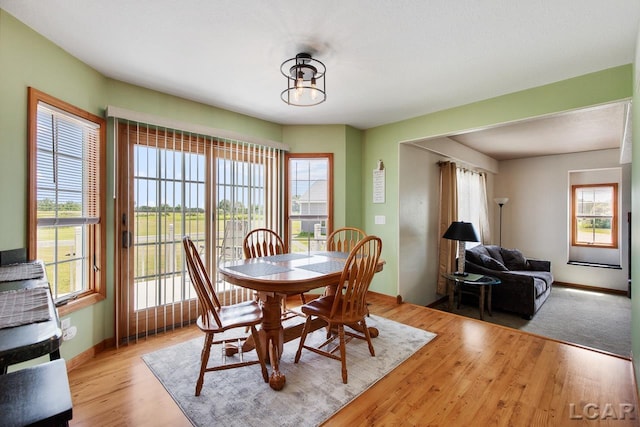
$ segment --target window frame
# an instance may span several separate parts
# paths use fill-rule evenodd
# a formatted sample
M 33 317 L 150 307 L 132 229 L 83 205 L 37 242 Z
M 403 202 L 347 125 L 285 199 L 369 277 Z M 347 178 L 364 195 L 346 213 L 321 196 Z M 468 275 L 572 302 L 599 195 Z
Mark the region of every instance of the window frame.
M 87 289 L 69 299 L 62 298 L 55 302 L 66 301 L 58 309 L 59 315 L 62 316 L 106 299 L 106 193 L 106 120 L 29 86 L 28 91 L 28 128 L 27 132 L 28 150 L 28 260 L 38 259 L 37 246 L 38 225 L 37 212 L 37 147 L 38 106 L 41 102 L 68 114 L 96 124 L 99 129 L 98 158 L 96 166 L 98 183 L 97 206 L 99 219 L 97 224 L 90 226 L 89 241 L 87 251 L 89 259 L 93 259 L 94 263 L 87 263 L 86 272 L 88 280 Z
M 571 245 L 578 247 L 614 249 L 619 249 L 618 236 L 618 227 L 619 221 L 618 206 L 619 202 L 618 189 L 618 183 L 596 183 L 592 184 L 575 184 L 571 186 Z M 587 243 L 578 241 L 577 225 L 578 221 L 577 206 L 577 199 L 576 194 L 579 189 L 586 188 L 592 188 L 594 187 L 610 187 L 613 193 L 612 198 L 611 233 L 611 243 Z
M 289 162 L 293 159 L 308 159 L 312 160 L 323 159 L 327 159 L 327 209 L 326 232 L 327 237 L 333 230 L 333 219 L 334 215 L 333 198 L 333 153 L 291 153 L 287 152 L 285 155 L 284 169 L 284 181 L 285 203 L 284 208 L 285 212 L 284 231 L 284 241 L 288 251 L 291 251 L 292 243 L 291 241 L 292 237 L 290 227 L 290 222 L 292 218 L 298 218 L 304 221 L 304 215 L 299 215 L 291 216 L 291 211 L 290 207 L 291 201 L 290 193 Z M 315 218 L 318 215 L 310 215 Z

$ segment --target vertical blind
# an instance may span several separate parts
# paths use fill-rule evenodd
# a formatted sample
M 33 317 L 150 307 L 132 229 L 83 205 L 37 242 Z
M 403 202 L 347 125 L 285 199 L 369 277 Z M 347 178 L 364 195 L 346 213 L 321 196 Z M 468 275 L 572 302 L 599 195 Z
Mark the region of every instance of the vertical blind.
M 123 259 L 119 297 L 122 314 L 118 316 L 123 338 L 138 337 L 192 322 L 197 315 L 197 301 L 183 261 L 182 237 L 188 235 L 196 245 L 210 275 L 222 304 L 229 304 L 253 298 L 253 292 L 224 282 L 217 274 L 218 263 L 242 258 L 242 242 L 249 229 L 267 227 L 282 233 L 282 175 L 283 151 L 278 148 L 118 119 L 118 140 L 121 181 L 127 182 L 125 194 L 118 194 L 121 211 L 129 213 L 128 224 L 131 242 Z

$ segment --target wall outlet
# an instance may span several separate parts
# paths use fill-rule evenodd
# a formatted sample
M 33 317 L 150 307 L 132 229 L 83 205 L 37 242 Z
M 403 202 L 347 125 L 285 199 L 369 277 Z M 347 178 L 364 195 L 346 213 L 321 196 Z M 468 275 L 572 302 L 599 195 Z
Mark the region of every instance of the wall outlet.
M 68 341 L 72 339 L 76 336 L 77 332 L 77 328 L 74 326 L 72 326 L 64 330 L 63 331 L 63 339 L 64 341 Z
M 383 215 L 376 215 L 374 218 L 374 223 L 378 225 L 382 225 L 386 223 L 386 217 Z
M 61 328 L 63 331 L 70 328 L 71 326 L 71 318 L 66 318 L 61 320 Z

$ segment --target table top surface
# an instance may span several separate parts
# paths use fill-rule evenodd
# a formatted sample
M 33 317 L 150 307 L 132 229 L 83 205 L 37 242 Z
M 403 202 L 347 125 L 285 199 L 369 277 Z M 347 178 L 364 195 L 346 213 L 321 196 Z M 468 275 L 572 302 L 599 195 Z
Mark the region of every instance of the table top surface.
M 501 280 L 493 276 L 479 274 L 469 273 L 466 275 L 458 275 L 454 273 L 447 273 L 443 275 L 448 279 L 466 285 L 479 285 L 483 286 L 488 285 L 497 285 L 501 283 Z
M 227 282 L 259 291 L 272 292 L 276 291 L 291 295 L 305 292 L 318 288 L 338 283 L 349 253 L 341 252 L 311 252 L 309 253 L 292 253 L 226 262 L 219 266 L 219 272 Z M 385 261 L 379 260 L 377 271 L 382 270 Z

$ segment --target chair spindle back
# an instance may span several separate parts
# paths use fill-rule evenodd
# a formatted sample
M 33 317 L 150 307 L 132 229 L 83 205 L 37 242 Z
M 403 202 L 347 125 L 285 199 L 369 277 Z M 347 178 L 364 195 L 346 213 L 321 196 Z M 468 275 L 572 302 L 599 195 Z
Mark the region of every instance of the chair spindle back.
M 284 244 L 282 240 L 278 234 L 272 230 L 265 228 L 260 228 L 250 231 L 245 237 L 243 243 L 243 250 L 245 258 L 249 259 L 252 258 L 282 254 L 286 252 Z
M 341 307 L 341 312 L 340 314 L 343 319 L 353 319 L 354 322 L 358 321 L 369 312 L 368 310 L 365 298 L 378 264 L 382 247 L 382 242 L 380 238 L 376 236 L 368 236 L 359 241 L 351 251 L 346 261 L 334 299 L 330 317 L 334 317 L 337 313 L 338 308 Z
M 212 283 L 199 254 L 197 248 L 188 235 L 183 238 L 183 244 L 186 256 L 185 261 L 190 278 L 193 286 L 196 291 L 200 305 L 202 321 L 206 327 L 210 327 L 210 320 L 213 318 L 219 328 L 223 326 L 217 313 L 221 306 Z
M 327 251 L 336 251 L 349 253 L 356 245 L 361 240 L 366 237 L 366 233 L 362 230 L 354 227 L 344 227 L 334 230 L 327 238 L 327 242 L 326 247 Z

